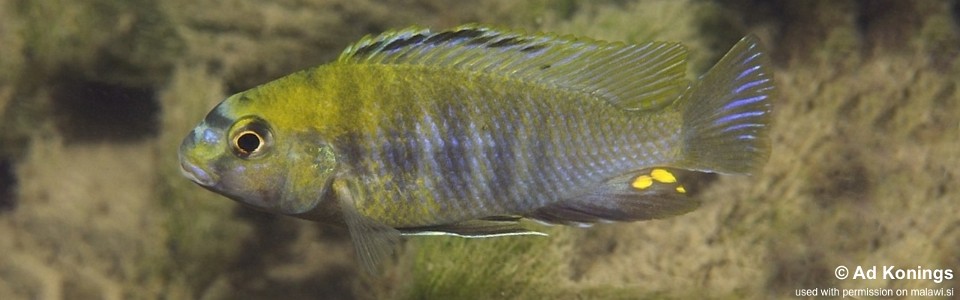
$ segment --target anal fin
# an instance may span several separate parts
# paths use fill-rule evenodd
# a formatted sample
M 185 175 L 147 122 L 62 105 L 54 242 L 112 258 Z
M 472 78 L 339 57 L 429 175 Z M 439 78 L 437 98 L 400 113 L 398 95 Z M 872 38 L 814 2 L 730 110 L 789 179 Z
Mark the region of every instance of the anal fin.
M 690 171 L 660 167 L 653 167 L 636 172 L 611 178 L 602 184 L 576 197 L 540 208 L 526 215 L 527 217 L 554 224 L 587 224 L 602 221 L 634 221 L 665 218 L 686 213 L 699 207 L 700 202 L 688 196 L 686 188 L 681 182 L 682 174 L 690 173 Z
M 441 235 L 454 236 L 468 238 L 481 238 L 524 235 L 532 235 L 547 236 L 543 233 L 529 230 L 523 227 L 519 223 L 520 217 L 514 216 L 498 216 L 490 218 L 464 221 L 455 223 L 413 228 L 405 228 L 399 229 L 404 236 L 432 236 Z

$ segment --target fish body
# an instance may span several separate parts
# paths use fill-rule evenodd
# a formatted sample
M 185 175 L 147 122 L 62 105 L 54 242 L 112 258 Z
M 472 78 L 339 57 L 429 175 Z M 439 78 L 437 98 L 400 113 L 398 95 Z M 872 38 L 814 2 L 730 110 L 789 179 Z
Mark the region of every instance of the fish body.
M 345 90 L 366 89 L 377 92 L 356 98 L 357 103 L 332 102 L 336 108 L 324 108 L 336 112 L 337 124 L 327 124 L 336 128 L 313 128 L 319 132 L 339 132 L 326 137 L 342 165 L 343 179 L 355 196 L 355 207 L 362 214 L 392 227 L 421 227 L 492 216 L 510 215 L 546 205 L 600 183 L 605 179 L 651 165 L 662 165 L 677 160 L 680 147 L 678 131 L 668 130 L 680 126 L 678 114 L 630 114 L 596 99 L 578 99 L 581 95 L 522 82 L 515 82 L 496 77 L 429 69 L 417 70 L 374 65 L 349 65 L 321 71 L 337 81 L 358 73 L 370 76 L 371 80 L 351 80 L 334 84 Z M 404 77 L 396 72 L 416 72 L 418 76 Z M 471 85 L 456 85 L 449 82 L 469 82 Z
M 632 221 L 672 216 L 694 210 L 700 203 L 689 197 L 675 172 L 694 171 L 745 174 L 760 168 L 769 156 L 768 124 L 774 87 L 767 61 L 754 37 L 746 37 L 697 83 L 685 79 L 686 49 L 678 43 L 658 42 L 630 45 L 540 34 L 524 34 L 472 24 L 442 31 L 412 28 L 365 38 L 346 49 L 336 62 L 301 71 L 224 99 L 185 139 L 180 150 L 182 173 L 201 186 L 256 208 L 312 220 L 346 224 L 366 266 L 375 265 L 401 234 L 418 235 L 442 234 L 475 237 L 538 233 L 519 227 L 518 220 L 524 217 L 557 224 L 586 224 L 602 221 Z

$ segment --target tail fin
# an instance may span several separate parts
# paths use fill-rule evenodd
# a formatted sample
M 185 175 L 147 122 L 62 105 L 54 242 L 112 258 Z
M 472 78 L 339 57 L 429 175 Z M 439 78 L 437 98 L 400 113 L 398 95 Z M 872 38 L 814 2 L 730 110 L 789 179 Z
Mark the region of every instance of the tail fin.
M 760 168 L 767 161 L 770 151 L 769 130 L 771 107 L 770 102 L 775 90 L 769 61 L 761 49 L 758 39 L 749 34 L 736 44 L 691 90 L 681 107 L 683 114 L 684 162 L 687 167 L 696 170 L 721 173 L 748 174 Z

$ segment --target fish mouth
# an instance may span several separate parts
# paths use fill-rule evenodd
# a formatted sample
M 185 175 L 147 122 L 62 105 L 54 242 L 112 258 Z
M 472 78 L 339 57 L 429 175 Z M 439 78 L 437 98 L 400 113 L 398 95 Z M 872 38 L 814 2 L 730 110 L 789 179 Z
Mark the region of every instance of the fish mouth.
M 196 165 L 190 162 L 186 159 L 181 159 L 180 164 L 180 170 L 183 175 L 192 181 L 200 185 L 205 187 L 209 187 L 214 186 L 215 182 L 208 172 Z

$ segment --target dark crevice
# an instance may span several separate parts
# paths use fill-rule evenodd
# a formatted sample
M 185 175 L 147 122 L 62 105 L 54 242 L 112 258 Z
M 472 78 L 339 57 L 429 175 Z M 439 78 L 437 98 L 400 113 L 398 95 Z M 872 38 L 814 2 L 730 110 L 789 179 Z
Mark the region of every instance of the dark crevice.
M 837 146 L 830 152 L 835 154 L 829 156 L 817 166 L 810 179 L 810 192 L 814 198 L 814 202 L 821 208 L 828 209 L 844 203 L 858 203 L 871 200 L 869 193 L 872 189 L 871 177 L 866 164 L 860 160 L 861 155 L 860 150 L 854 147 Z
M 12 162 L 5 158 L 0 158 L 0 213 L 14 210 L 17 206 L 16 192 L 17 180 L 14 171 Z
M 954 0 L 952 3 L 951 8 L 952 18 L 956 26 L 960 27 L 960 1 Z
M 354 269 L 349 268 L 350 264 L 332 265 L 326 268 L 320 268 L 296 279 L 280 279 L 264 275 L 274 266 L 297 264 L 300 256 L 292 246 L 296 241 L 300 231 L 299 223 L 288 217 L 256 211 L 248 208 L 239 207 L 235 212 L 238 217 L 252 223 L 256 231 L 243 245 L 241 254 L 227 270 L 232 285 L 237 287 L 233 299 L 255 299 L 272 298 L 295 299 L 314 299 L 319 295 L 326 299 L 354 299 L 353 285 L 358 276 Z M 346 242 L 347 234 L 335 230 L 325 231 L 320 234 L 328 235 L 334 231 L 334 239 L 324 239 L 328 242 Z
M 909 1 L 883 0 L 860 0 L 858 3 L 856 24 L 859 31 L 864 37 L 865 49 L 873 49 L 877 47 L 884 49 L 896 49 L 904 47 L 904 41 L 908 41 L 918 32 L 923 23 L 923 13 L 918 10 L 918 3 Z
M 62 79 L 56 84 L 52 96 L 52 104 L 57 128 L 67 143 L 136 141 L 156 136 L 158 129 L 158 116 L 160 109 L 153 89 L 142 87 L 132 87 L 80 79 Z

